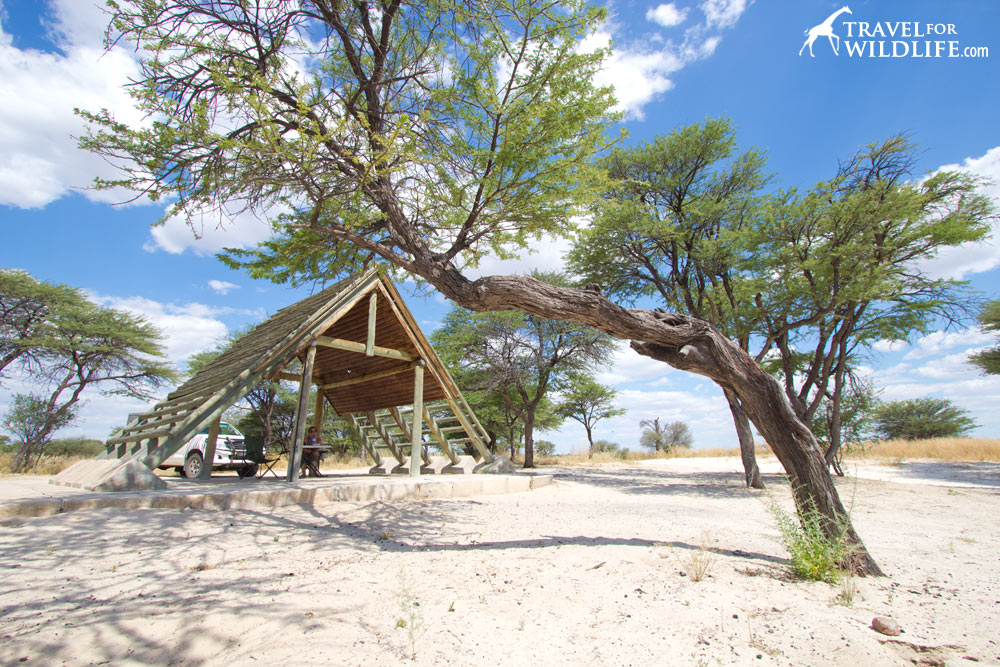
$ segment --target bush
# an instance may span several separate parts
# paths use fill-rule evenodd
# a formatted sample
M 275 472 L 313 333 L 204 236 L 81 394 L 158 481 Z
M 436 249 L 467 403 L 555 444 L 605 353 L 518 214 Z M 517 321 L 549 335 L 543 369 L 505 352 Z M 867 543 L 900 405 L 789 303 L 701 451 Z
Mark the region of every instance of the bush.
M 533 444 L 535 454 L 541 456 L 554 456 L 556 447 L 555 443 L 545 440 L 536 440 Z
M 593 453 L 614 453 L 620 451 L 620 445 L 617 443 L 611 442 L 607 440 L 596 440 L 593 444 Z
M 105 451 L 105 444 L 100 440 L 84 438 L 64 438 L 51 440 L 45 447 L 44 452 L 46 456 L 60 456 L 90 458 L 98 455 Z
M 951 401 L 946 399 L 922 398 L 884 403 L 875 410 L 874 429 L 878 438 L 885 440 L 903 439 L 910 440 L 960 436 L 977 426 L 976 422 L 967 416 L 967 412 L 963 409 L 953 405 Z
M 834 583 L 839 580 L 843 573 L 843 568 L 855 550 L 855 546 L 847 541 L 847 529 L 848 517 L 838 528 L 835 536 L 829 536 L 823 529 L 825 518 L 810 500 L 808 505 L 799 509 L 798 516 L 785 512 L 772 497 L 768 496 L 766 503 L 768 510 L 775 520 L 781 537 L 781 542 L 789 553 L 793 572 L 802 579 Z

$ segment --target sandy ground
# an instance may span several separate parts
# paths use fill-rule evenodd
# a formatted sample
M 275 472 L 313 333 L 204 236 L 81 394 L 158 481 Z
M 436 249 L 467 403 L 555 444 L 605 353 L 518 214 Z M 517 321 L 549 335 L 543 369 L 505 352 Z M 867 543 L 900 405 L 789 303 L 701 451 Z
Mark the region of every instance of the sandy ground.
M 836 602 L 841 586 L 793 580 L 761 496 L 745 490 L 733 461 L 691 459 L 559 470 L 555 484 L 527 493 L 459 500 L 290 507 L 269 511 L 125 510 L 69 513 L 0 528 L 0 664 L 363 665 L 423 664 L 476 665 L 827 665 L 1000 664 L 1000 472 L 994 464 L 887 471 L 859 465 L 856 478 L 838 481 L 846 503 L 853 499 L 854 524 L 889 577 L 860 580 L 851 606 Z M 893 616 L 905 630 L 899 638 L 882 637 L 868 626 L 876 615 Z M 697 582 L 688 573 L 692 560 L 706 556 L 702 546 L 711 548 L 708 576 Z M 788 506 L 788 490 L 778 475 L 765 476 L 774 497 Z

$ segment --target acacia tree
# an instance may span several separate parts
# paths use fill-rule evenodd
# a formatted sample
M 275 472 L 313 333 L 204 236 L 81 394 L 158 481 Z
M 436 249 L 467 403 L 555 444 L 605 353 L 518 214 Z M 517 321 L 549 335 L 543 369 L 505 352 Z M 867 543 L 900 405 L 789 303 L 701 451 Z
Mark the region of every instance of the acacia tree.
M 524 447 L 524 468 L 533 467 L 533 438 L 541 406 L 551 390 L 558 390 L 568 378 L 607 358 L 613 348 L 613 338 L 589 326 L 535 317 L 521 311 L 475 313 L 457 306 L 446 315 L 443 326 L 434 332 L 433 338 L 460 366 L 470 371 L 478 380 L 476 388 L 494 391 L 501 397 L 506 408 L 515 414 L 523 425 Z M 539 278 L 544 278 L 551 282 L 566 282 L 560 275 L 535 274 Z
M 655 452 L 668 452 L 676 448 L 690 448 L 693 443 L 693 438 L 686 423 L 679 421 L 661 423 L 659 417 L 651 420 L 640 420 L 640 426 L 643 430 L 640 437 L 640 445 Z
M 874 430 L 877 437 L 885 440 L 900 439 L 913 440 L 946 437 L 960 437 L 976 427 L 977 423 L 967 415 L 967 411 L 953 404 L 949 399 L 925 398 L 888 402 L 881 405 L 876 409 L 874 419 Z
M 570 267 L 586 280 L 601 285 L 607 292 L 633 302 L 642 296 L 660 300 L 666 307 L 708 321 L 745 350 L 751 352 L 751 335 L 758 332 L 760 315 L 752 296 L 761 290 L 761 262 L 746 231 L 759 224 L 759 192 L 768 180 L 763 172 L 764 154 L 754 149 L 737 154 L 733 127 L 727 120 L 708 120 L 703 124 L 693 124 L 635 147 L 615 150 L 601 162 L 611 182 L 597 203 L 594 223 L 579 235 L 570 256 Z M 764 487 L 755 458 L 753 435 L 744 409 L 734 391 L 723 387 L 737 433 L 748 487 Z M 769 342 L 758 342 L 757 362 L 767 353 Z
M 24 470 L 40 457 L 53 432 L 71 421 L 85 388 L 95 387 L 104 394 L 149 400 L 158 388 L 175 377 L 173 369 L 166 363 L 156 360 L 162 353 L 160 332 L 144 319 L 125 312 L 99 306 L 89 301 L 77 290 L 59 287 L 60 299 L 49 303 L 33 328 L 33 335 L 20 343 L 26 350 L 17 359 L 29 369 L 31 382 L 45 388 L 45 392 L 22 398 L 14 404 L 15 415 L 8 414 L 7 418 L 17 417 L 22 426 L 31 425 L 21 430 L 24 439 L 11 464 L 11 472 Z
M 820 409 L 829 413 L 829 442 L 824 456 L 831 464 L 841 447 L 843 402 L 850 385 L 850 368 L 866 347 L 881 339 L 906 339 L 943 321 L 949 323 L 964 319 L 971 302 L 964 282 L 934 277 L 921 269 L 920 261 L 933 257 L 940 249 L 985 238 L 995 213 L 993 203 L 978 190 L 981 180 L 960 172 L 938 172 L 915 182 L 916 146 L 901 134 L 867 146 L 840 165 L 836 175 L 803 195 L 792 192 L 777 197 L 769 206 L 764 224 L 757 229 L 759 255 L 770 258 L 768 287 L 754 297 L 760 309 L 761 332 L 778 350 L 782 381 L 794 410 L 807 422 L 815 420 Z
M 254 276 L 299 283 L 354 271 L 379 259 L 425 280 L 449 298 L 474 311 L 524 310 L 534 316 L 589 325 L 631 342 L 640 354 L 704 376 L 732 391 L 789 473 L 798 508 L 815 508 L 823 517 L 822 529 L 856 544 L 855 571 L 881 573 L 851 526 L 811 431 L 790 406 L 780 386 L 741 349 L 710 325 L 692 316 L 617 306 L 598 290 L 550 285 L 529 276 L 485 276 L 473 280 L 462 272 L 489 252 L 509 258 L 542 234 L 565 234 L 594 189 L 588 176 L 590 159 L 604 149 L 613 101 L 610 91 L 592 83 L 606 52 L 581 50 L 580 41 L 604 19 L 604 11 L 582 0 L 491 0 L 459 4 L 437 0 L 332 1 L 120 0 L 114 3 L 110 42 L 133 42 L 140 52 L 141 70 L 130 88 L 137 105 L 153 118 L 147 127 L 129 127 L 105 111 L 84 114 L 91 126 L 80 144 L 121 166 L 123 177 L 97 183 L 98 187 L 124 187 L 151 197 L 177 197 L 168 212 L 197 222 L 206 211 L 285 210 L 274 221 L 276 236 L 252 251 L 233 251 L 228 258 Z
M 593 377 L 585 374 L 575 373 L 567 378 L 558 411 L 562 416 L 575 420 L 585 427 L 588 443 L 588 458 L 592 457 L 595 451 L 593 436 L 593 429 L 599 421 L 626 413 L 626 409 L 614 407 L 618 392 L 614 388 L 599 384 Z

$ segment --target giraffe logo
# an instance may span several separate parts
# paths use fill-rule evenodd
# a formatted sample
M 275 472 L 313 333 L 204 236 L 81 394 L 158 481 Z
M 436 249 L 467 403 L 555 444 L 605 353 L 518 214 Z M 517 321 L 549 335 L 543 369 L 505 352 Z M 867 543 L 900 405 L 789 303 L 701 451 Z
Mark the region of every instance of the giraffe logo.
M 849 7 L 846 5 L 833 13 L 823 22 L 811 28 L 804 31 L 807 36 L 806 40 L 800 49 L 799 54 L 801 56 L 804 49 L 808 46 L 810 57 L 814 57 L 812 46 L 816 39 L 823 36 L 827 37 L 833 50 L 835 55 L 839 55 L 840 37 L 833 32 L 833 23 L 837 17 L 844 13 L 848 14 L 852 13 Z

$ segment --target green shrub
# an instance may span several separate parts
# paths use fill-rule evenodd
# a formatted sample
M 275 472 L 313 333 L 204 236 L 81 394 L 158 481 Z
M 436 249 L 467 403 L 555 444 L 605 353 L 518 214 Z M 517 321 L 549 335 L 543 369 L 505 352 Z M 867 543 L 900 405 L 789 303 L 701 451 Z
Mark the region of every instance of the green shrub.
M 810 499 L 805 507 L 800 508 L 797 516 L 785 512 L 772 497 L 768 496 L 766 504 L 778 527 L 782 544 L 789 553 L 793 572 L 803 579 L 834 583 L 842 577 L 842 565 L 848 562 L 855 550 L 855 546 L 848 541 L 846 528 L 850 517 L 845 518 L 838 527 L 834 536 L 827 535 L 823 528 L 826 519 L 818 510 Z
M 54 439 L 45 445 L 44 454 L 47 456 L 66 456 L 88 458 L 96 456 L 104 451 L 105 447 L 104 443 L 96 439 L 78 438 L 63 438 L 61 439 Z

